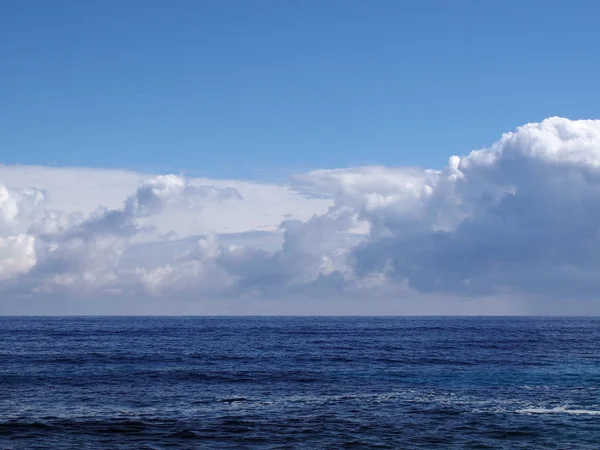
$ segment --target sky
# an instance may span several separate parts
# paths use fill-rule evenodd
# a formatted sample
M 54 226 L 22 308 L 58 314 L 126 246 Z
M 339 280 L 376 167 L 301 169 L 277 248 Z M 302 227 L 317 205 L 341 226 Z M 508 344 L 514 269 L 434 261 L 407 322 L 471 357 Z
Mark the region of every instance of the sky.
M 597 2 L 502 1 L 351 1 L 111 1 L 96 2 L 31 0 L 27 2 L 5 2 L 0 8 L 0 314 L 600 314 L 597 247 L 600 222 L 600 133 L 599 110 Z

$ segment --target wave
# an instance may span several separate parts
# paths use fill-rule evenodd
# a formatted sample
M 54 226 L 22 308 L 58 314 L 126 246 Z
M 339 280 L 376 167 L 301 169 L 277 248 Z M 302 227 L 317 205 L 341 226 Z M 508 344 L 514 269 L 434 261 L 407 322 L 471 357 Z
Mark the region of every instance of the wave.
M 562 414 L 585 415 L 600 415 L 600 410 L 578 409 L 568 409 L 562 406 L 551 408 L 527 408 L 516 410 L 517 413 L 526 414 Z

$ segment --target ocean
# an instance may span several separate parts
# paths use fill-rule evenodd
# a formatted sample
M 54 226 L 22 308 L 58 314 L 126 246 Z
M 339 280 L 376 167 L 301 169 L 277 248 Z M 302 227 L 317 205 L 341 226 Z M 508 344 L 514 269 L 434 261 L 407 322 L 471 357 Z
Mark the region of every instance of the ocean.
M 363 448 L 523 449 L 600 449 L 600 318 L 429 317 L 75 317 L 0 317 L 0 449 L 171 449 L 218 448 L 316 449 Z

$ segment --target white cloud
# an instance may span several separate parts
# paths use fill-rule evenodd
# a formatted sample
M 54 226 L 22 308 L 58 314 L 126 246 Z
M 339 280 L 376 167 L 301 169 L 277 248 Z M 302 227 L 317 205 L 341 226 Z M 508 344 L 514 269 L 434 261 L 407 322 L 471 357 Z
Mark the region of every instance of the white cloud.
M 36 257 L 34 247 L 35 239 L 31 236 L 23 234 L 0 238 L 0 280 L 4 280 L 9 279 L 20 274 L 28 272 L 36 263 Z
M 564 312 L 565 301 L 575 305 L 571 311 L 600 313 L 600 304 L 593 300 L 600 284 L 600 121 L 574 121 L 552 117 L 538 124 L 528 124 L 504 135 L 490 147 L 462 156 L 451 156 L 447 166 L 437 171 L 412 168 L 364 167 L 315 171 L 295 176 L 287 186 L 232 180 L 185 179 L 178 175 L 152 176 L 133 172 L 90 169 L 0 166 L 0 273 L 1 312 L 12 312 L 19 298 L 28 298 L 34 313 L 42 300 L 55 301 L 58 295 L 84 311 L 122 312 L 160 312 L 299 313 L 397 312 L 418 313 Z
M 366 192 L 361 206 L 365 219 L 377 227 L 368 240 L 353 251 L 355 269 L 360 274 L 385 270 L 390 278 L 409 281 L 411 288 L 421 291 L 477 295 L 504 292 L 555 295 L 559 290 L 562 296 L 592 295 L 600 286 L 589 273 L 597 274 L 600 265 L 598 232 L 600 224 L 600 121 L 575 122 L 558 118 L 550 118 L 540 124 L 529 124 L 505 135 L 490 148 L 474 152 L 463 158 L 453 157 L 447 167 L 425 182 L 405 201 L 405 188 L 400 189 L 401 195 L 380 207 L 368 208 L 372 193 Z M 406 213 L 406 204 L 415 204 L 411 213 Z

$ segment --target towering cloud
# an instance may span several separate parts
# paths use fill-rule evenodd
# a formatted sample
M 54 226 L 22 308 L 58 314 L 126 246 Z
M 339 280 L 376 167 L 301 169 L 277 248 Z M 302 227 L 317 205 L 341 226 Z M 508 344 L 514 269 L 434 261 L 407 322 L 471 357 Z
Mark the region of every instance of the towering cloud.
M 561 118 L 550 118 L 540 123 L 526 125 L 504 135 L 493 146 L 462 156 L 450 156 L 447 166 L 437 171 L 414 168 L 365 167 L 315 171 L 297 175 L 286 186 L 230 181 L 186 179 L 173 175 L 144 178 L 141 174 L 120 173 L 125 188 L 107 191 L 107 204 L 89 204 L 77 193 L 83 180 L 73 182 L 74 208 L 68 208 L 68 192 L 60 191 L 60 203 L 52 196 L 57 184 L 51 169 L 35 168 L 46 176 L 29 178 L 29 185 L 16 185 L 17 174 L 34 174 L 30 167 L 0 167 L 0 200 L 0 295 L 4 298 L 50 298 L 58 293 L 66 298 L 110 298 L 224 302 L 233 299 L 281 299 L 301 296 L 325 303 L 331 298 L 365 298 L 405 296 L 449 296 L 470 300 L 494 296 L 518 298 L 542 297 L 554 301 L 592 300 L 600 288 L 600 121 L 572 121 Z M 102 170 L 94 172 L 93 201 L 102 197 Z M 115 192 L 122 192 L 121 206 L 115 206 Z M 91 169 L 55 169 L 73 174 Z
M 598 229 L 600 225 L 600 122 L 551 118 L 539 124 L 529 124 L 505 135 L 490 148 L 473 152 L 464 158 L 452 157 L 447 167 L 430 178 L 424 178 L 418 183 L 411 179 L 393 195 L 381 198 L 374 192 L 366 192 L 361 207 L 364 217 L 374 228 L 368 240 L 353 251 L 354 266 L 358 274 L 384 270 L 391 280 L 405 279 L 416 290 L 480 294 L 498 292 L 588 295 L 598 290 L 597 271 L 600 266 Z

